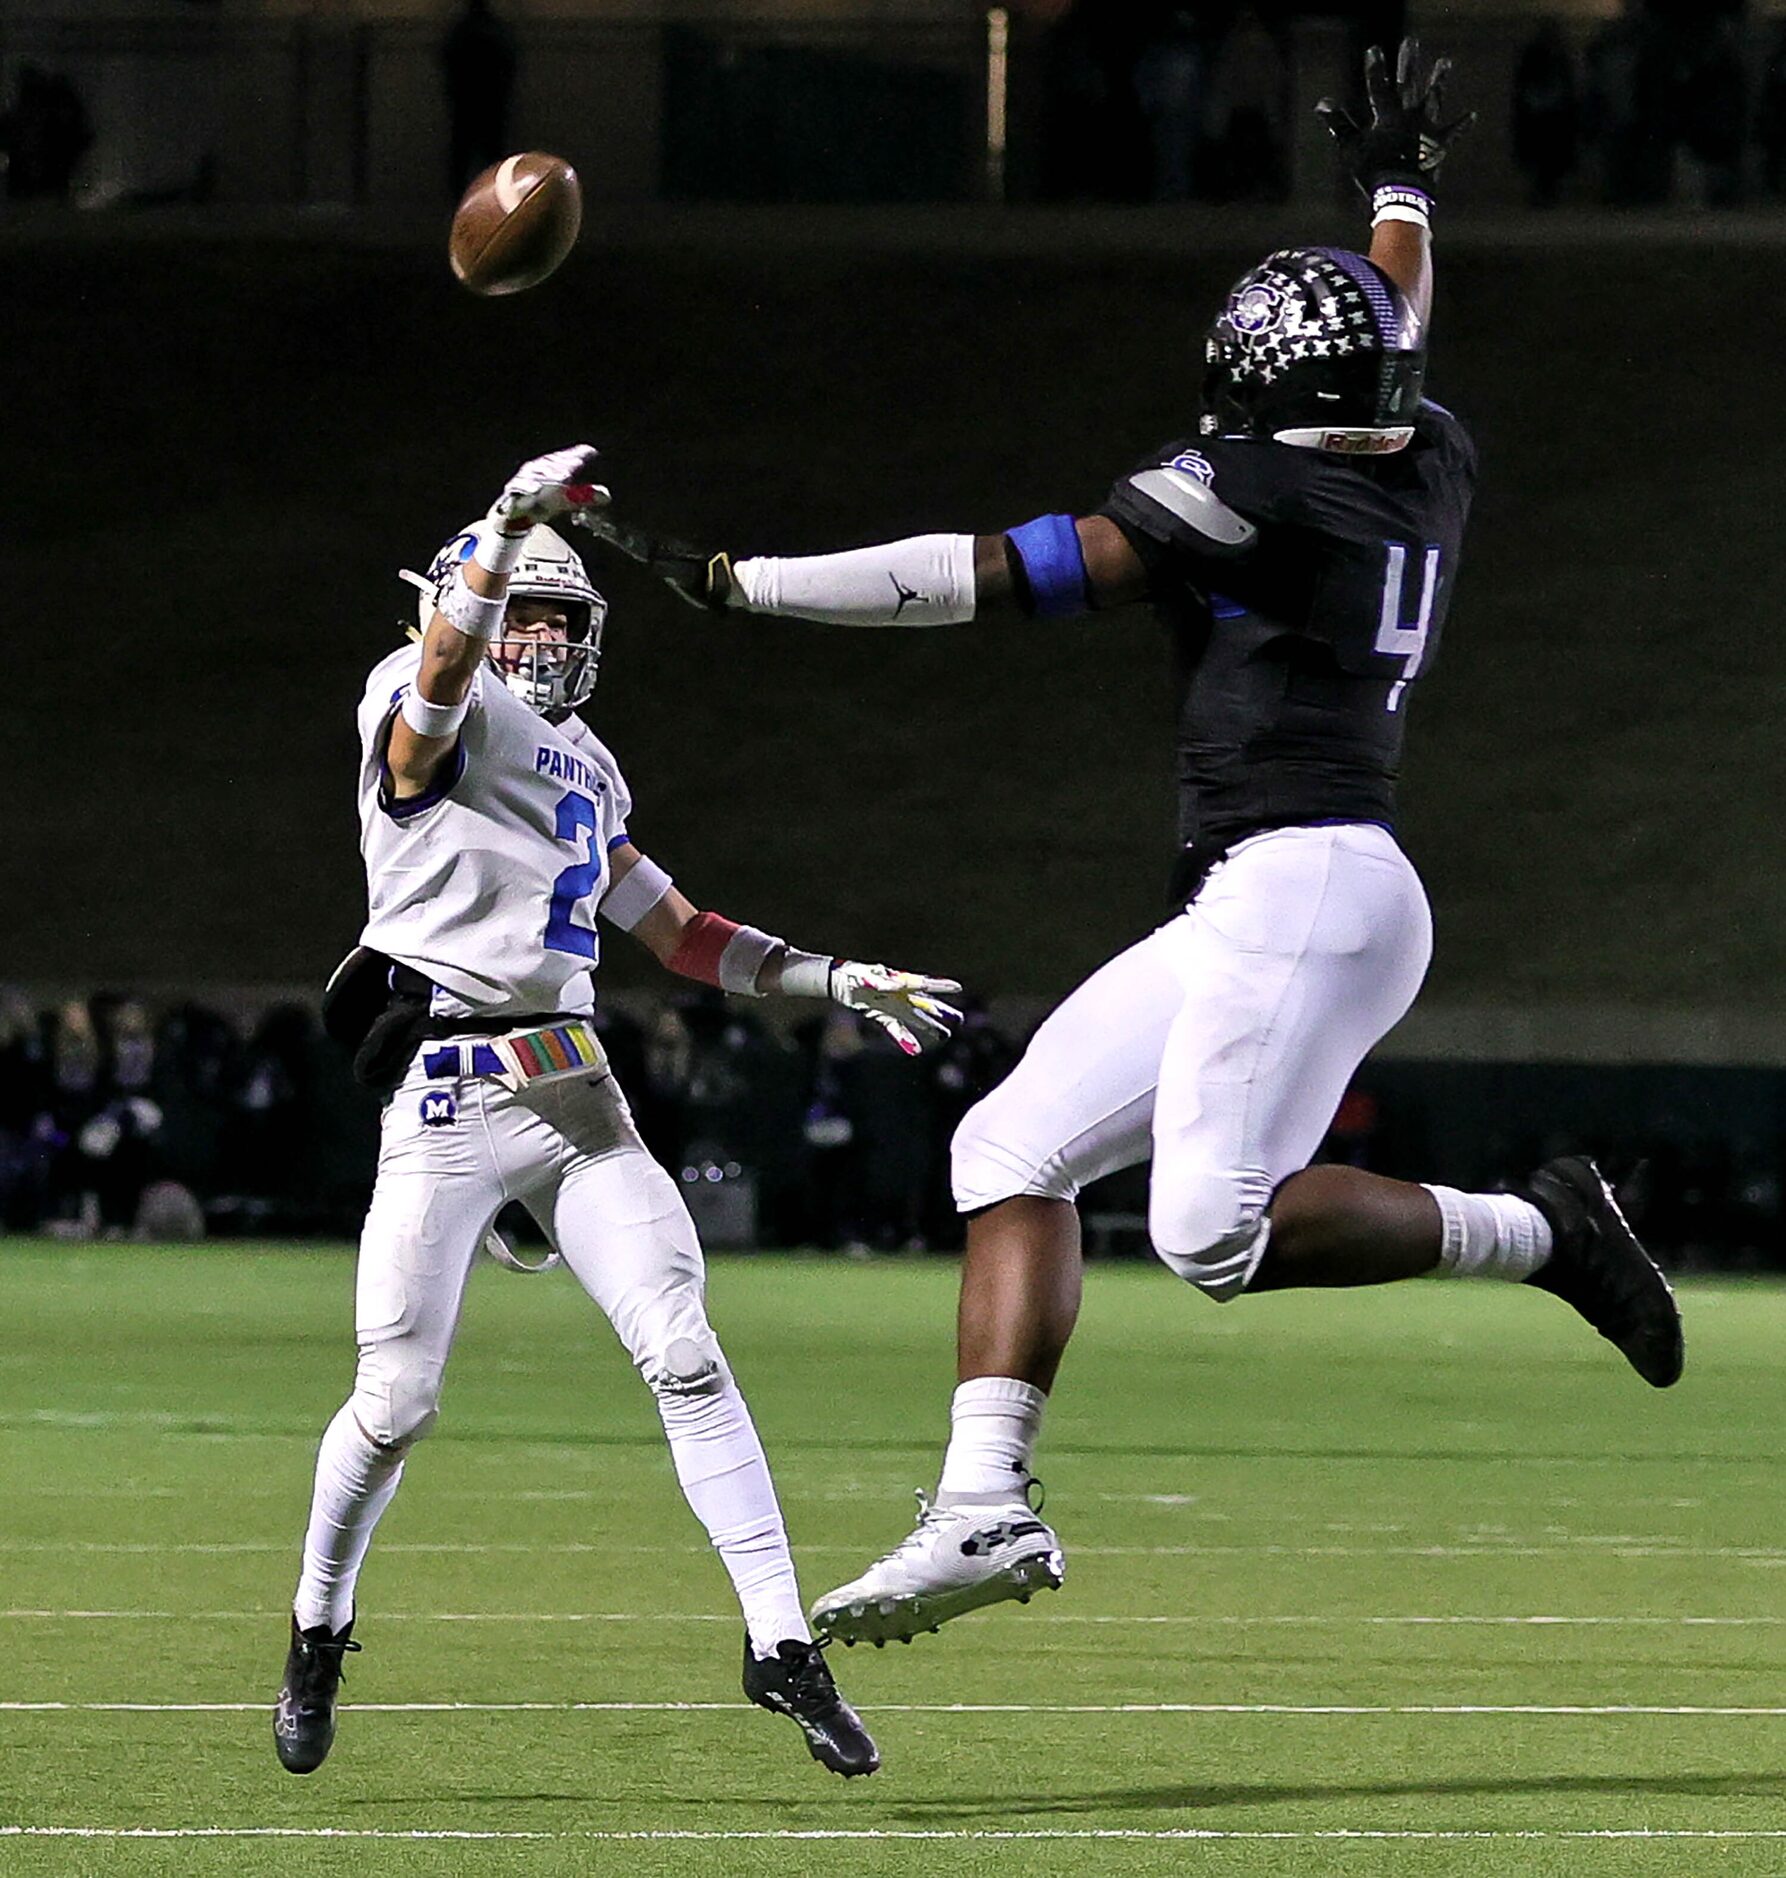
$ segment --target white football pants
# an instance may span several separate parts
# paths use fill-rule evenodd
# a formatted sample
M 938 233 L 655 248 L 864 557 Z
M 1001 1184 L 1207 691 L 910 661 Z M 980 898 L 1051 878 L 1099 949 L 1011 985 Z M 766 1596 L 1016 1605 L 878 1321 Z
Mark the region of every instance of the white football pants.
M 962 1120 L 951 1149 L 956 1206 L 968 1213 L 1020 1194 L 1074 1199 L 1086 1182 L 1153 1157 L 1148 1227 L 1156 1252 L 1168 1266 L 1219 1302 L 1239 1294 L 1259 1262 L 1269 1230 L 1264 1212 L 1276 1187 L 1314 1155 L 1358 1064 L 1413 1003 L 1431 955 L 1431 917 L 1419 878 L 1389 832 L 1369 823 L 1270 830 L 1241 842 L 1217 865 L 1188 909 L 1099 969 L 1043 1022 L 1015 1070 Z
M 676 1185 L 644 1148 L 613 1077 L 569 1077 L 511 1092 L 490 1078 L 430 1079 L 419 1068 L 425 1048 L 383 1111 L 378 1176 L 361 1238 L 356 1289 L 357 1369 L 352 1395 L 324 1438 L 298 1596 L 301 1621 L 338 1627 L 352 1615 L 354 1584 L 375 1524 L 394 1490 L 401 1452 L 432 1426 L 470 1269 L 500 1207 L 517 1200 L 532 1212 L 587 1293 L 598 1303 L 656 1398 L 681 1486 L 724 1561 L 760 1652 L 806 1631 L 783 1523 L 759 1440 L 705 1314 L 703 1261 L 693 1225 Z
M 644 1149 L 614 1078 L 569 1077 L 514 1093 L 489 1078 L 429 1079 L 419 1067 L 425 1048 L 383 1111 L 377 1179 L 361 1238 L 356 1289 L 357 1372 L 352 1403 L 363 1430 L 381 1445 L 398 1445 L 426 1432 L 437 1414 L 442 1377 L 460 1314 L 466 1282 L 484 1236 L 504 1204 L 518 1200 L 533 1214 L 586 1292 L 601 1307 L 640 1373 L 656 1391 L 686 1391 L 717 1375 L 720 1355 L 703 1307 L 704 1268 L 696 1233 L 675 1183 Z

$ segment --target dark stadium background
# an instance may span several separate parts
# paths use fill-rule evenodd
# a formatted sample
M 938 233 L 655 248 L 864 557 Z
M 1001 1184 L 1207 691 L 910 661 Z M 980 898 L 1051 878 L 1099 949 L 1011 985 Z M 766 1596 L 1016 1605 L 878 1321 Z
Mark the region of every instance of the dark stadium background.
M 483 506 L 514 461 L 574 437 L 600 441 L 627 513 L 738 550 L 802 551 L 931 528 L 990 529 L 1097 500 L 1111 475 L 1193 421 L 1198 335 L 1225 284 L 1263 248 L 1288 239 L 1362 240 L 1362 218 L 1324 185 L 1293 205 L 875 207 L 596 201 L 574 258 L 538 292 L 482 303 L 453 288 L 440 256 L 445 202 L 380 202 L 377 170 L 346 179 L 344 207 L 271 200 L 77 211 L 21 202 L 0 216 L 7 620 L 4 978 L 43 1002 L 93 991 L 226 1000 L 238 1013 L 315 991 L 356 930 L 363 889 L 353 851 L 351 713 L 361 677 L 411 613 L 397 574 Z M 1546 216 L 1511 201 L 1503 100 L 1491 95 L 1440 239 L 1432 391 L 1473 424 L 1485 464 L 1477 521 L 1438 668 L 1419 688 L 1404 788 L 1403 833 L 1437 908 L 1437 958 L 1420 1006 L 1362 1080 L 1382 1112 L 1375 1156 L 1396 1171 L 1492 1172 L 1530 1145 L 1577 1139 L 1726 1191 L 1731 1219 L 1676 1230 L 1698 1255 L 1778 1262 L 1786 1008 L 1780 982 L 1775 493 L 1781 483 L 1779 309 L 1786 294 L 1786 238 L 1776 210 L 1602 209 L 1586 177 Z M 1171 840 L 1164 646 L 1145 614 L 1059 626 L 859 635 L 790 623 L 702 621 L 622 568 L 593 717 L 636 789 L 635 835 L 703 900 L 811 942 L 959 974 L 1015 1032 L 1158 914 Z M 1468 25 L 1497 84 L 1525 20 Z M 662 187 L 688 195 L 689 128 L 665 116 Z M 609 945 L 604 979 L 636 993 L 652 975 L 623 942 Z M 80 62 L 78 24 L 12 39 Z M 905 193 L 864 158 L 855 193 Z
M 479 302 L 452 283 L 442 34 L 465 0 L 13 0 L 0 11 L 0 1864 L 4 1877 L 1006 1878 L 1333 1878 L 1779 1878 L 1786 1635 L 1778 1360 L 1786 1323 L 1786 1030 L 1780 491 L 1786 484 L 1786 0 L 1557 0 L 1557 33 L 1523 0 L 527 0 L 492 0 L 517 41 L 508 148 L 562 152 L 584 178 L 584 237 L 559 276 L 514 300 Z M 1148 1256 L 1140 1170 L 1088 1193 L 1085 1303 L 1036 1454 L 1068 1581 L 895 1650 L 831 1653 L 885 1756 L 873 1782 L 836 1783 L 740 1694 L 736 1609 L 674 1482 L 652 1396 L 567 1271 L 520 1279 L 478 1258 L 441 1407 L 367 1563 L 335 1754 L 312 1779 L 287 1779 L 267 1738 L 318 1439 L 354 1372 L 354 1240 L 371 1185 L 378 1109 L 316 1027 L 317 992 L 361 923 L 352 718 L 364 675 L 415 615 L 401 581 L 540 450 L 593 439 L 626 514 L 737 551 L 799 552 L 1075 510 L 1193 416 L 1200 335 L 1227 284 L 1274 245 L 1368 239 L 1313 107 L 1407 18 L 1481 114 L 1442 180 L 1431 389 L 1476 431 L 1483 483 L 1441 657 L 1413 701 L 1400 830 L 1434 900 L 1438 952 L 1419 1005 L 1358 1074 L 1322 1152 L 1385 1172 L 1485 1190 L 1578 1148 L 1602 1155 L 1675 1283 L 1689 1352 L 1681 1386 L 1657 1393 L 1540 1288 L 1440 1282 L 1260 1295 L 1216 1310 Z M 637 792 L 631 831 L 701 902 L 794 938 L 965 979 L 974 1021 L 918 1066 L 824 1013 L 696 994 L 608 938 L 600 1021 L 643 1132 L 698 1214 L 712 1319 L 765 1442 L 808 1600 L 899 1541 L 949 1426 L 959 1231 L 946 1186 L 950 1127 L 1052 1002 L 1161 915 L 1173 830 L 1166 651 L 1146 613 L 1049 626 L 875 633 L 699 616 L 622 567 L 592 716 Z M 1192 175 L 1149 158 L 1141 92 L 1184 116 L 1188 33 L 1209 56 Z

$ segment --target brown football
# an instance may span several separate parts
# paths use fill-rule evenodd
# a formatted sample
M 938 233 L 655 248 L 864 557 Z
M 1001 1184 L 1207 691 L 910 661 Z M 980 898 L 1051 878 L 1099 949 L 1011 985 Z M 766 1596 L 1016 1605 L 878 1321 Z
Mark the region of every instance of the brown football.
M 541 283 L 562 263 L 576 240 L 581 218 L 581 189 L 574 169 L 563 159 L 540 151 L 512 154 L 483 172 L 471 183 L 454 214 L 449 241 L 449 260 L 456 278 L 470 290 L 484 296 L 514 294 Z

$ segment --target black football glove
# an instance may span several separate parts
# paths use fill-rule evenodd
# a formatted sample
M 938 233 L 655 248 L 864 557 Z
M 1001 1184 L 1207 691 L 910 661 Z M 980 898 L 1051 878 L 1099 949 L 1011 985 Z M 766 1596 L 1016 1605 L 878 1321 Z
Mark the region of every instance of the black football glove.
M 1410 186 L 1430 194 L 1438 170 L 1455 139 L 1476 119 L 1474 110 L 1445 122 L 1442 91 L 1451 68 L 1450 60 L 1441 56 L 1422 79 L 1418 41 L 1408 36 L 1400 45 L 1395 76 L 1391 78 L 1382 48 L 1370 47 L 1365 58 L 1365 85 L 1370 121 L 1365 127 L 1336 99 L 1323 99 L 1315 109 L 1348 157 L 1357 183 L 1368 199 L 1382 185 Z
M 607 508 L 577 514 L 576 523 L 626 557 L 663 579 L 680 598 L 707 611 L 724 611 L 734 590 L 730 557 L 724 553 L 710 553 L 671 537 L 654 536 L 620 520 Z

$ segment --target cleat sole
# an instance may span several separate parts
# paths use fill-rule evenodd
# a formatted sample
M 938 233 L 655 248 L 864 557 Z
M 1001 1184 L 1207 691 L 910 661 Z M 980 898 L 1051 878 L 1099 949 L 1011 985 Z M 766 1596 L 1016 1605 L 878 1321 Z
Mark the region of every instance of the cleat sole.
M 1018 1561 L 973 1584 L 933 1594 L 914 1594 L 903 1598 L 878 1600 L 873 1607 L 853 1604 L 828 1612 L 821 1603 L 811 1614 L 815 1633 L 821 1641 L 838 1641 L 851 1648 L 857 1642 L 872 1642 L 877 1649 L 894 1640 L 908 1643 L 921 1634 L 937 1634 L 944 1623 L 999 1602 L 1016 1601 L 1027 1604 L 1038 1590 L 1059 1590 L 1065 1579 L 1065 1555 L 1056 1547 Z

